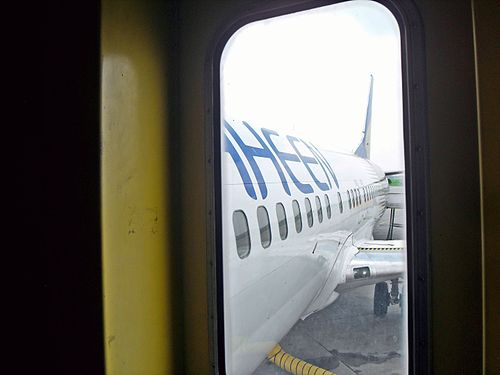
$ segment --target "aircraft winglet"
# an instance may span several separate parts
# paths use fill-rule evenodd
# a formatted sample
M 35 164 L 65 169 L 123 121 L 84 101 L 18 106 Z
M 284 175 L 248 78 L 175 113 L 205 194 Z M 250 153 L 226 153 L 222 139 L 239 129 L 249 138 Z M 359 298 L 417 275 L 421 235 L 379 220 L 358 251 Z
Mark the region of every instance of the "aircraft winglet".
M 365 121 L 365 125 L 363 133 L 363 137 L 360 143 L 355 152 L 355 155 L 367 159 L 371 158 L 370 157 L 371 130 L 372 99 L 373 87 L 373 75 L 370 75 L 370 85 L 366 115 Z

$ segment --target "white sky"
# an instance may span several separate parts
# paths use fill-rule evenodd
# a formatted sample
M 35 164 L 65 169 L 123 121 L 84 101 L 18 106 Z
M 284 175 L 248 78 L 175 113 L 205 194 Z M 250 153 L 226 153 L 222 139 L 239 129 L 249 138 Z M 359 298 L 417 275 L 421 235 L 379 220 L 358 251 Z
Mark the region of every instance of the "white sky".
M 241 28 L 229 40 L 224 50 L 221 63 L 221 97 L 223 119 L 245 121 L 256 127 L 266 127 L 282 133 L 297 135 L 312 142 L 319 148 L 353 152 L 360 142 L 366 113 L 370 74 L 374 76 L 372 119 L 371 159 L 386 171 L 404 170 L 403 154 L 400 35 L 398 25 L 391 13 L 380 4 L 367 0 L 355 0 L 349 2 L 337 4 L 252 23 Z

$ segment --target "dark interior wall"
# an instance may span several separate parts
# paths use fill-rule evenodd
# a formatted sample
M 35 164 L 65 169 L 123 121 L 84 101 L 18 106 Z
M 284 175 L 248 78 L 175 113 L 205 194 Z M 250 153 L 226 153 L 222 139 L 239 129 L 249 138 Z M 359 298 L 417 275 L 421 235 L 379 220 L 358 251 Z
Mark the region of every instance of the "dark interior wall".
M 431 250 L 432 342 L 433 369 L 436 374 L 461 373 L 481 374 L 482 349 L 481 300 L 481 256 L 478 143 L 477 129 L 472 14 L 471 4 L 469 0 L 456 1 L 418 1 L 424 23 L 427 61 L 428 120 L 430 155 Z
M 497 164 L 500 159 L 500 129 L 499 125 L 500 109 L 498 102 L 500 90 L 500 75 L 498 71 L 498 64 L 500 60 L 500 47 L 498 40 L 500 33 L 500 2 L 492 0 L 475 0 L 474 5 L 476 40 L 479 104 L 481 145 L 482 184 L 483 214 L 484 277 L 485 337 L 485 360 L 486 374 L 500 374 L 500 280 L 497 275 L 500 268 L 500 254 L 498 250 L 500 241 L 500 199 L 499 195 L 500 187 L 500 169 Z

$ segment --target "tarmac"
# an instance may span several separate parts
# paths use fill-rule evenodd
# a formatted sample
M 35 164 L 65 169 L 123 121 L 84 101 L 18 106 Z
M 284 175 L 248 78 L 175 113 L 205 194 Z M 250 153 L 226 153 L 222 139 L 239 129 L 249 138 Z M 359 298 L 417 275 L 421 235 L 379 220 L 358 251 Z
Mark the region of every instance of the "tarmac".
M 389 306 L 387 315 L 382 318 L 375 317 L 373 313 L 373 300 L 374 286 L 365 286 L 341 294 L 337 300 L 329 306 L 303 320 L 299 320 L 280 343 L 284 351 L 298 358 L 339 375 L 373 375 L 377 374 L 400 375 L 407 374 L 406 363 L 406 317 L 398 305 Z M 253 374 L 255 375 L 274 375 L 289 374 L 265 359 Z M 389 209 L 374 230 L 374 238 L 379 239 L 386 239 L 388 231 Z M 404 239 L 404 228 L 394 228 L 393 239 Z M 395 223 L 404 224 L 404 210 L 396 210 Z

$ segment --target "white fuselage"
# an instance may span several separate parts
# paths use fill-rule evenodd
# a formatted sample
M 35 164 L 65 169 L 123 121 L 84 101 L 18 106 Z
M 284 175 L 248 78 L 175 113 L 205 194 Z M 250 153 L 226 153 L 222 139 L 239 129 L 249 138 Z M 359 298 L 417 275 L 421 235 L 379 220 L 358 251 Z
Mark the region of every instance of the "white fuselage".
M 248 126 L 231 123 L 229 132 L 226 126 L 222 167 L 223 273 L 226 369 L 228 374 L 249 375 L 298 320 L 325 307 L 339 297 L 336 288 L 343 283 L 342 270 L 354 255 L 353 242 L 372 238 L 373 227 L 385 209 L 387 185 L 384 173 L 370 161 L 348 154 L 320 151 L 298 138 L 289 139 L 276 133 L 266 139 L 261 129 L 249 130 Z M 248 223 L 250 248 L 243 258 L 238 254 L 233 218 L 234 211 L 242 211 Z M 270 246 L 263 247 L 257 212 L 259 206 L 265 207 L 269 217 L 271 237 Z M 287 238 L 279 227 L 277 209 L 279 202 L 283 205 L 286 215 Z M 295 199 L 299 203 L 302 227 L 298 234 L 292 203 Z M 243 150 L 242 143 L 255 149 L 268 148 L 274 156 L 274 162 L 269 154 L 261 155 Z M 306 197 L 311 201 L 313 225 L 309 226 L 305 203 Z M 320 199 L 322 215 L 318 211 L 316 196 Z M 330 216 L 328 213 L 326 195 L 330 203 Z M 260 138 L 260 142 L 256 141 L 255 131 Z M 232 150 L 228 152 L 228 141 Z M 340 193 L 342 209 L 339 202 Z

